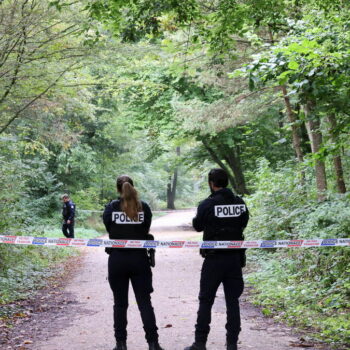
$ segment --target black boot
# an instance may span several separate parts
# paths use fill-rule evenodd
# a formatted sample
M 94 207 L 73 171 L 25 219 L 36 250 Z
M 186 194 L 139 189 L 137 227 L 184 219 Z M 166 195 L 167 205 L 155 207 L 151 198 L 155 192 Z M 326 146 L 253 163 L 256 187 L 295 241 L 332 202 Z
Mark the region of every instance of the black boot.
M 227 344 L 227 350 L 238 350 L 237 345 L 238 344 Z
M 194 343 L 190 346 L 185 348 L 184 350 L 206 350 L 206 344 L 204 343 L 200 343 L 196 342 Z
M 164 350 L 159 344 L 158 342 L 153 342 L 149 343 L 149 350 Z
M 127 350 L 127 348 L 126 341 L 117 341 L 117 345 L 116 346 L 113 350 Z

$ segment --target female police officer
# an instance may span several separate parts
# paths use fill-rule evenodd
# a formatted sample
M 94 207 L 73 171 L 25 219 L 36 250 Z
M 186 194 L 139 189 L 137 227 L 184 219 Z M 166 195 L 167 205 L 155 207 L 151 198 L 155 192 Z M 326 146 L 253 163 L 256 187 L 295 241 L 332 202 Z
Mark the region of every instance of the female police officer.
M 146 249 L 134 248 L 111 248 L 108 263 L 108 278 L 114 297 L 114 324 L 115 336 L 117 344 L 114 350 L 127 350 L 126 342 L 127 336 L 126 328 L 127 324 L 128 292 L 130 280 L 132 285 L 144 327 L 146 339 L 149 345 L 149 350 L 163 350 L 158 343 L 158 336 L 155 316 L 151 301 L 150 295 L 153 291 L 152 282 L 152 274 L 147 255 Z M 152 215 L 151 211 L 147 203 L 139 200 L 137 191 L 134 189 L 132 179 L 128 176 L 124 175 L 117 178 L 117 190 L 121 196 L 118 199 L 111 202 L 106 208 L 103 215 L 103 221 L 111 239 L 145 240 L 148 234 L 151 223 Z

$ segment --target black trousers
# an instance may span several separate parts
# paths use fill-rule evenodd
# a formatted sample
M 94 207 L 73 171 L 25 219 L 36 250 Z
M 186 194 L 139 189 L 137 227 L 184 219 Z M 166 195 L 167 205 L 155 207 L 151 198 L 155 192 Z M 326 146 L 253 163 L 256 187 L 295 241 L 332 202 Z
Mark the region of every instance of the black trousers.
M 129 281 L 131 281 L 145 331 L 145 335 L 147 342 L 154 342 L 158 341 L 158 335 L 155 316 L 151 301 L 151 293 L 153 292 L 152 281 L 152 274 L 147 255 L 145 250 L 124 250 L 113 249 L 109 257 L 108 266 L 108 275 L 109 283 L 114 295 L 114 323 L 115 337 L 117 341 L 123 340 L 127 340 L 127 317 L 128 299 Z
M 74 222 L 72 222 L 69 224 L 68 225 L 65 221 L 62 226 L 62 231 L 65 236 L 65 237 L 70 238 L 74 238 Z
M 235 252 L 230 253 L 224 252 L 219 252 L 206 257 L 203 263 L 201 274 L 199 300 L 199 307 L 197 319 L 197 323 L 195 329 L 195 341 L 201 343 L 206 343 L 210 329 L 211 317 L 211 311 L 215 298 L 218 287 L 222 282 L 224 290 L 227 311 L 226 336 L 227 344 L 233 344 L 237 343 L 241 327 L 239 303 L 239 298 L 243 291 L 244 287 L 241 264 L 240 254 Z

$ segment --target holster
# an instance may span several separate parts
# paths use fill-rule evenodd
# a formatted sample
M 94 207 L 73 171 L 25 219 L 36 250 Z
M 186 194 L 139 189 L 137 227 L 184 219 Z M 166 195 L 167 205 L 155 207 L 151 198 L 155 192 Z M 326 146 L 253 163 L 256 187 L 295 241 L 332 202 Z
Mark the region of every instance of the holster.
M 151 267 L 155 267 L 155 256 L 156 250 L 153 248 L 149 248 L 148 247 L 147 252 L 149 263 Z M 154 240 L 154 236 L 152 234 L 148 234 L 146 238 L 148 239 L 146 240 Z
M 199 252 L 202 257 L 205 258 L 211 255 L 214 255 L 215 254 L 215 250 L 213 249 L 200 249 Z
M 147 249 L 147 251 L 149 263 L 151 267 L 155 267 L 155 250 L 154 248 L 151 248 Z

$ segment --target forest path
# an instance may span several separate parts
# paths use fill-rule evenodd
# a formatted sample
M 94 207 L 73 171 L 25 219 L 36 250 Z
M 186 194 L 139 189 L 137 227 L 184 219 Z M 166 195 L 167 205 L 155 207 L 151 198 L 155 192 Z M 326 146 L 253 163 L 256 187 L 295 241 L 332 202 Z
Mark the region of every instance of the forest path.
M 48 313 L 44 320 L 31 320 L 32 344 L 24 345 L 21 349 L 50 350 L 112 350 L 115 344 L 113 333 L 112 311 L 113 301 L 112 294 L 107 281 L 107 256 L 101 248 L 87 248 L 83 257 L 81 265 L 61 293 L 65 295 L 61 312 Z M 192 344 L 194 337 L 194 327 L 198 305 L 199 278 L 202 261 L 197 250 L 179 249 L 159 249 L 156 255 L 156 267 L 153 271 L 154 291 L 152 298 L 160 334 L 160 343 L 167 350 L 181 350 L 186 346 Z M 241 299 L 242 325 L 242 332 L 240 336 L 240 350 L 291 350 L 300 342 L 298 336 L 290 329 L 262 316 L 258 310 L 245 301 L 246 297 L 244 294 Z M 211 330 L 208 343 L 208 350 L 225 349 L 225 329 L 226 309 L 223 291 L 220 287 L 213 309 Z M 193 217 L 193 211 L 179 211 L 155 220 L 154 234 L 157 239 L 191 239 L 198 237 L 197 233 L 182 229 L 161 231 L 168 218 L 173 223 L 177 222 L 180 227 L 189 223 L 189 218 Z M 132 289 L 130 291 L 128 317 L 128 350 L 140 350 L 148 348 L 144 336 L 142 325 Z

